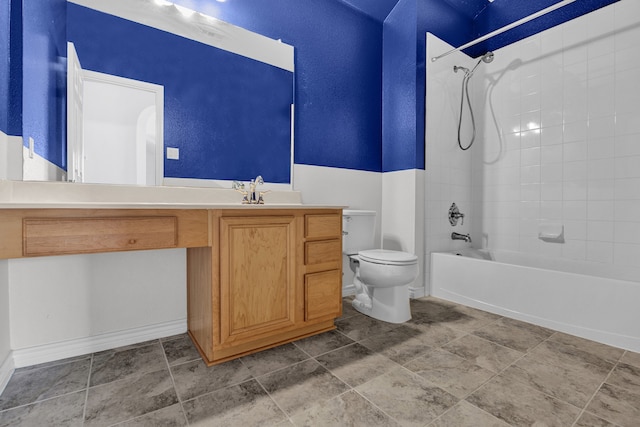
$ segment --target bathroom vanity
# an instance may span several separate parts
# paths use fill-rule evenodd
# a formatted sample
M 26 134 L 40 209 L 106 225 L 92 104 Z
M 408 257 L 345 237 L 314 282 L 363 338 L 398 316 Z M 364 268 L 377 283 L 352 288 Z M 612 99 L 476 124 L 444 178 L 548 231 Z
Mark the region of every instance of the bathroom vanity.
M 212 364 L 334 328 L 333 319 L 341 315 L 341 209 L 309 209 L 292 209 L 252 210 L 220 209 L 208 211 L 211 246 L 187 249 L 188 315 L 189 333 L 207 363 Z
M 261 205 L 240 205 L 238 193 L 224 190 L 211 199 L 205 199 L 194 189 L 149 189 L 157 193 L 130 196 L 138 201 L 94 196 L 88 201 L 52 194 L 47 201 L 29 197 L 28 183 L 14 183 L 24 190 L 10 194 L 0 187 L 0 259 L 174 248 L 187 248 L 187 303 L 188 331 L 206 363 L 211 365 L 335 328 L 334 319 L 341 315 L 342 235 L 341 207 L 304 205 L 288 201 Z M 103 190 L 114 186 L 94 186 L 80 185 L 78 189 L 91 193 L 92 186 Z M 50 190 L 58 191 L 61 184 L 42 183 Z M 172 195 L 179 195 L 179 201 L 166 201 Z M 198 196 L 187 197 L 190 192 Z

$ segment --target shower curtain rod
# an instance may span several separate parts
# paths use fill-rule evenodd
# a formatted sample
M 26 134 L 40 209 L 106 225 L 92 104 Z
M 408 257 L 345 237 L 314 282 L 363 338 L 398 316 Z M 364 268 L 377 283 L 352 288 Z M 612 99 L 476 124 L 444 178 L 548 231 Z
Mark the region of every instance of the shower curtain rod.
M 459 47 L 446 52 L 438 56 L 431 58 L 432 63 L 452 53 L 466 49 L 490 38 L 500 34 L 530 21 L 567 5 L 576 1 L 577 0 L 562 0 L 562 1 L 519 20 L 498 29 Z

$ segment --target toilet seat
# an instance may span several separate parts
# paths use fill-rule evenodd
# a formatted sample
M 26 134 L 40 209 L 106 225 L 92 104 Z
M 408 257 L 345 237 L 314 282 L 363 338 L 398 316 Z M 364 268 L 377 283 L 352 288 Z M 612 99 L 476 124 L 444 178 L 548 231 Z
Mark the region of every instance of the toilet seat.
M 390 265 L 412 265 L 417 263 L 417 256 L 410 253 L 399 251 L 380 249 L 371 249 L 357 252 L 360 260 L 377 264 Z

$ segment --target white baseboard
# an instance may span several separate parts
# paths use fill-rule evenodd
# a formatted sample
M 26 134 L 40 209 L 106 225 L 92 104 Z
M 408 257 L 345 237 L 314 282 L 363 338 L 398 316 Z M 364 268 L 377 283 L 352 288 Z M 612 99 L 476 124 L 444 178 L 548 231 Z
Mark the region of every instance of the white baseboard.
M 426 295 L 424 287 L 409 287 L 409 294 L 411 299 L 421 298 L 422 297 Z
M 356 294 L 356 289 L 355 285 L 351 284 L 352 285 L 344 286 L 342 289 L 342 297 L 344 297 L 354 295 Z
M 92 353 L 146 341 L 183 333 L 187 331 L 187 322 L 185 318 L 180 320 L 115 332 L 89 337 L 32 347 L 13 351 L 13 365 L 17 368 L 39 364 Z
M 12 375 L 15 369 L 13 356 L 10 351 L 6 358 L 0 366 L 0 395 L 2 394 Z

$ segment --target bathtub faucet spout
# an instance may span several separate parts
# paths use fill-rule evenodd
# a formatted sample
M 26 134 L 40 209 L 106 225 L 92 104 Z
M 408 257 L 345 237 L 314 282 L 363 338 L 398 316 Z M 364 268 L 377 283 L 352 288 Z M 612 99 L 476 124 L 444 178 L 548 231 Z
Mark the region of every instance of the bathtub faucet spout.
M 462 240 L 466 242 L 470 243 L 472 242 L 471 238 L 469 234 L 462 234 L 454 232 L 452 232 L 451 237 L 452 240 Z

